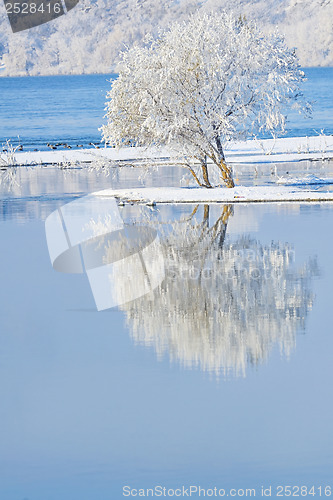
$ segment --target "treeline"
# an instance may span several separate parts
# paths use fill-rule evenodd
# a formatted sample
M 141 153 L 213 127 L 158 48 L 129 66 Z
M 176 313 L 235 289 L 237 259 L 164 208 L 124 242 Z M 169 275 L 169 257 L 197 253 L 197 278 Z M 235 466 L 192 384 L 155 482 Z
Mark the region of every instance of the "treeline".
M 4 5 L 0 21 L 0 72 L 0 76 L 101 73 L 108 73 L 115 70 L 120 52 L 134 43 L 140 43 L 147 33 L 155 32 L 176 20 L 184 19 L 197 10 L 212 10 L 218 12 L 224 9 L 231 9 L 238 15 L 251 19 L 255 19 L 264 31 L 272 31 L 277 26 L 285 35 L 289 46 L 296 47 L 302 66 L 333 66 L 333 38 L 331 28 L 331 20 L 333 16 L 333 3 L 329 0 L 260 0 L 254 2 L 250 0 L 99 0 L 80 0 L 80 4 L 66 15 L 39 27 L 13 34 L 6 15 Z

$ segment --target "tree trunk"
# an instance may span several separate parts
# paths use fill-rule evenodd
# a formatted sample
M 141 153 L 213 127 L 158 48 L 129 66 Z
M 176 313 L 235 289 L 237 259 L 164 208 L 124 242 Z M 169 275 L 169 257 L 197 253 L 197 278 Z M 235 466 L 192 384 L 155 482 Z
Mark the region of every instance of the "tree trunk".
M 222 178 L 228 188 L 233 188 L 235 185 L 232 176 L 232 172 L 231 168 L 227 166 L 226 162 L 222 159 L 221 159 L 219 164 L 218 165 L 220 172 Z
M 221 153 L 218 158 L 213 157 L 212 159 L 219 169 L 221 178 L 228 188 L 234 187 L 234 184 L 232 176 L 232 169 L 227 166 L 223 152 L 222 147 L 220 141 Z M 201 158 L 195 157 L 200 161 L 202 172 L 203 184 L 194 170 L 188 162 L 183 165 L 190 171 L 198 185 L 201 187 L 211 188 L 213 187 L 210 182 L 207 164 L 207 158 Z
M 216 145 L 219 153 L 219 162 L 217 165 L 220 171 L 221 175 L 222 178 L 228 188 L 233 188 L 234 186 L 234 182 L 232 176 L 232 170 L 231 168 L 227 166 L 223 149 L 222 144 L 220 139 L 217 135 L 215 138 Z
M 205 183 L 205 187 L 210 188 L 212 188 L 212 186 L 209 180 L 208 170 L 207 165 L 207 163 L 203 163 L 201 164 L 202 168 L 202 171 L 203 179 Z
M 217 136 L 216 135 L 215 140 L 216 144 L 218 152 L 219 152 L 220 158 L 224 160 L 225 162 L 225 158 L 223 149 L 221 141 L 219 137 Z

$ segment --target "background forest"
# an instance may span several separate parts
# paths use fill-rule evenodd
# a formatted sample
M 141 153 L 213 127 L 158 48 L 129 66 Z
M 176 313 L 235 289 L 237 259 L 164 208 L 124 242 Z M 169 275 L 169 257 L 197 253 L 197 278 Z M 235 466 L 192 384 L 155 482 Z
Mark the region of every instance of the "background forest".
M 116 71 L 120 52 L 126 46 L 141 42 L 146 33 L 155 32 L 176 20 L 184 19 L 192 12 L 198 9 L 204 11 L 231 9 L 237 14 L 256 20 L 260 28 L 265 32 L 273 31 L 276 27 L 285 35 L 288 45 L 296 48 L 302 66 L 333 66 L 333 2 L 329 0 L 218 0 L 151 0 L 80 0 L 78 6 L 67 14 L 44 25 L 25 31 L 13 34 L 7 18 L 4 3 L 0 4 L 0 76 L 106 73 Z

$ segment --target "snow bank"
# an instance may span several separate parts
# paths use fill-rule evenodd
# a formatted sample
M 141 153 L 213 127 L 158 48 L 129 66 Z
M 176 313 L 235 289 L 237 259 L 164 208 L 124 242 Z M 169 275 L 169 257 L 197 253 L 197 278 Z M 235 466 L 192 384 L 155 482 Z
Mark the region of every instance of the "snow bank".
M 318 186 L 323 185 L 329 185 L 333 184 L 333 178 L 320 178 L 312 174 L 310 174 L 303 177 L 291 178 L 293 177 L 281 177 L 275 182 L 278 184 L 282 184 L 292 186 L 305 186 L 314 185 Z
M 200 188 L 151 188 L 121 189 L 117 190 L 109 189 L 104 190 L 94 193 L 95 196 L 116 198 L 124 202 L 138 202 L 150 204 L 159 203 L 227 203 L 262 202 L 281 202 L 298 201 L 311 202 L 328 201 L 333 202 L 333 192 L 322 192 L 307 190 L 294 189 L 289 186 L 239 186 L 231 189 L 225 188 L 216 188 L 212 189 Z
M 333 136 L 317 136 L 315 137 L 280 138 L 279 139 L 253 140 L 228 144 L 225 150 L 227 161 L 231 163 L 243 164 L 262 163 L 293 162 L 303 160 L 312 160 L 333 158 Z M 105 160 L 120 164 L 124 162 L 142 162 L 147 159 L 153 159 L 163 162 L 170 161 L 177 162 L 172 153 L 165 148 L 147 149 L 139 148 L 125 148 L 119 149 L 109 148 L 59 151 L 59 150 L 31 152 L 16 152 L 9 163 L 14 166 L 24 165 L 28 166 L 54 164 L 66 164 L 85 163 L 92 164 L 98 161 Z M 4 152 L 1 156 L 3 162 L 7 160 Z

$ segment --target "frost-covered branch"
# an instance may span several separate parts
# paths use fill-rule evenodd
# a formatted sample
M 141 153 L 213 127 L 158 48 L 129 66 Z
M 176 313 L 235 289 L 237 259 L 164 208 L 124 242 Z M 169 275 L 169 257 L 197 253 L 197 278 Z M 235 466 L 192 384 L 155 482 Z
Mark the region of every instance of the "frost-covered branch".
M 124 53 L 118 80 L 114 82 L 108 95 L 107 114 L 108 124 L 102 127 L 103 139 L 108 143 L 120 147 L 128 143 L 147 146 L 166 146 L 179 157 L 183 156 L 185 166 L 189 159 L 199 162 L 205 183 L 195 180 L 202 186 L 211 187 L 208 175 L 206 157 L 213 161 L 220 172 L 221 179 L 229 188 L 234 186 L 231 169 L 227 166 L 223 149 L 228 140 L 236 140 L 265 131 L 275 134 L 284 133 L 285 115 L 293 102 L 301 111 L 307 108 L 306 102 L 302 104 L 300 86 L 304 79 L 304 74 L 300 69 L 294 50 L 288 49 L 282 36 L 277 33 L 265 37 L 255 25 L 226 12 L 218 14 L 193 14 L 187 22 L 174 23 L 169 29 L 161 31 L 157 38 L 149 37 L 143 47 L 132 47 Z

